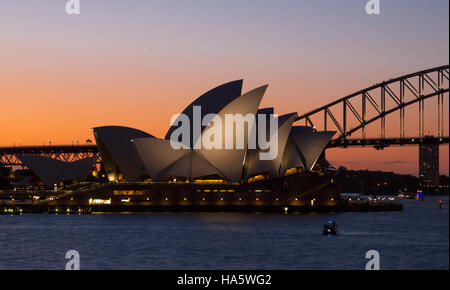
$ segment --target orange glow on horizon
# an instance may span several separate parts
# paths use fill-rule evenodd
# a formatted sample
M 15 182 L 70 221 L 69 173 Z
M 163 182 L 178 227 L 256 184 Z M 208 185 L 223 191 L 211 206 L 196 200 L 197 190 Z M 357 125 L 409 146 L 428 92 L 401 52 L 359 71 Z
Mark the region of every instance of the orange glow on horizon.
M 392 4 L 392 12 L 385 14 L 382 22 L 361 12 L 358 5 L 328 3 L 336 10 L 332 14 L 315 1 L 287 1 L 283 4 L 262 0 L 256 13 L 253 1 L 242 1 L 239 8 L 214 1 L 203 1 L 195 4 L 178 1 L 182 9 L 176 9 L 167 1 L 134 1 L 130 3 L 103 1 L 84 1 L 81 15 L 72 17 L 65 14 L 64 7 L 47 1 L 37 5 L 29 5 L 28 1 L 13 1 L 0 9 L 0 75 L 0 146 L 12 146 L 60 144 L 84 144 L 87 139 L 94 140 L 91 128 L 108 125 L 128 126 L 145 131 L 157 137 L 165 137 L 172 115 L 179 113 L 196 98 L 213 87 L 237 79 L 244 79 L 243 93 L 264 84 L 270 84 L 260 107 L 274 107 L 277 114 L 296 112 L 302 114 L 378 82 L 420 70 L 448 64 L 448 3 L 426 3 L 410 10 L 405 14 L 402 5 Z M 373 148 L 327 150 L 327 158 L 336 166 L 343 165 L 349 168 L 368 168 L 417 173 L 417 147 L 405 147 L 376 152 Z M 415 106 L 407 115 L 408 136 L 417 136 Z M 441 173 L 449 173 L 448 146 L 441 146 Z M 398 129 L 398 114 L 388 117 L 388 136 L 395 136 Z M 426 123 L 431 133 L 436 132 L 436 113 L 428 110 Z M 379 122 L 368 127 L 368 136 L 378 137 Z M 416 30 L 405 31 L 405 27 L 416 28 L 420 24 L 422 39 L 418 43 Z M 447 94 L 445 128 L 446 136 L 449 131 Z

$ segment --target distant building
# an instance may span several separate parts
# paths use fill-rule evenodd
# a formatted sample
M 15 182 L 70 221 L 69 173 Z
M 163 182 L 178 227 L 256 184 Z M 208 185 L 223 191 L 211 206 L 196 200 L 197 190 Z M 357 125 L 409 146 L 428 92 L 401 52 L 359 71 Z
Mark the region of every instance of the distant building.
M 422 186 L 427 187 L 435 187 L 439 186 L 439 144 L 421 144 L 419 147 L 419 176 Z M 426 136 L 426 138 L 430 136 Z

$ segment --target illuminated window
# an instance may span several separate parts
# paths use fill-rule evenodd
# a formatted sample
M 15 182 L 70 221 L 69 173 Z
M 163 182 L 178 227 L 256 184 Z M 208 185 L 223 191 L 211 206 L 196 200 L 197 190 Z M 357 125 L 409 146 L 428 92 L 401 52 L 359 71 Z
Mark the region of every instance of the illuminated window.
M 124 196 L 131 195 L 129 196 L 138 195 L 144 195 L 145 193 L 145 191 L 141 190 L 114 190 L 113 195 L 126 195 Z
M 111 199 L 94 199 L 90 198 L 89 200 L 89 204 L 111 204 Z
M 256 181 L 269 179 L 269 176 L 267 175 L 259 174 L 261 175 L 257 175 L 252 177 L 248 179 L 248 183 L 251 183 Z
M 218 179 L 214 179 L 206 180 L 198 179 L 194 181 L 194 183 L 201 184 L 220 184 L 224 183 L 224 180 Z
M 286 170 L 285 175 L 286 176 L 298 173 L 300 172 L 300 169 L 298 168 L 291 168 Z

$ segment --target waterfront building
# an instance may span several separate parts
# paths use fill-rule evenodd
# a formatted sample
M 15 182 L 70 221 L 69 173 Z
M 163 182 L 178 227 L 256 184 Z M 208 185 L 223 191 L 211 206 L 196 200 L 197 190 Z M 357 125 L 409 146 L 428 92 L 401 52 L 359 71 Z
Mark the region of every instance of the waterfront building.
M 439 144 L 419 144 L 419 176 L 421 183 L 423 187 L 439 187 Z M 427 135 L 425 138 L 429 138 Z
M 293 126 L 298 114 L 292 113 L 276 116 L 274 108 L 258 108 L 267 88 L 267 84 L 242 94 L 242 80 L 236 80 L 219 86 L 205 93 L 188 105 L 172 124 L 163 139 L 137 129 L 120 126 L 103 126 L 93 128 L 93 132 L 102 161 L 102 167 L 109 183 L 83 190 L 73 195 L 55 199 L 47 204 L 52 205 L 108 207 L 109 210 L 123 210 L 124 205 L 133 210 L 159 210 L 174 209 L 223 208 L 248 207 L 283 208 L 287 206 L 301 206 L 334 205 L 340 198 L 339 189 L 334 182 L 335 169 L 325 160 L 324 150 L 335 132 L 331 131 L 320 132 L 309 126 Z M 220 136 L 217 147 L 207 148 L 198 143 L 210 137 L 211 130 L 217 121 L 227 125 L 226 117 L 231 115 L 236 116 L 258 116 L 258 118 L 246 119 L 245 127 L 234 124 L 231 130 L 225 126 L 218 127 L 215 137 Z M 173 140 L 172 136 L 181 128 L 183 120 L 189 122 L 189 137 Z M 27 161 L 25 156 L 24 161 L 37 175 L 49 180 L 42 172 L 48 173 L 48 171 Z M 275 148 L 263 147 L 261 142 L 251 145 L 251 136 L 269 142 Z M 230 139 L 237 144 L 237 136 L 244 136 L 242 146 L 226 147 Z M 272 149 L 278 153 L 272 158 L 260 158 L 265 154 L 269 154 Z M 212 122 L 198 123 L 212 114 L 215 116 Z M 52 180 L 60 178 L 52 175 Z

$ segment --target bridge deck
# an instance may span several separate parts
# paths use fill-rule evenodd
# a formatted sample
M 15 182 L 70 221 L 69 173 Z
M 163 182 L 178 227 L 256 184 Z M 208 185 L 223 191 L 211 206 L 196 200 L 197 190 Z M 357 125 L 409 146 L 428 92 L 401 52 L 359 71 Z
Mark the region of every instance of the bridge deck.
M 384 147 L 399 146 L 411 145 L 430 144 L 449 144 L 449 137 L 437 138 L 428 138 L 430 137 L 423 138 L 412 137 L 408 138 L 387 138 L 381 139 L 377 138 L 355 139 L 337 139 L 331 140 L 327 147 L 328 148 L 334 148 L 339 147 L 343 148 L 350 147 L 360 147 L 369 146 L 374 147 L 378 149 L 383 149 Z
M 98 150 L 96 145 L 50 145 L 46 146 L 26 146 L 4 147 L 0 147 L 0 163 L 6 166 L 12 166 L 23 165 L 15 156 L 24 154 L 48 156 L 65 161 L 74 161 L 83 158 L 89 157 L 98 154 Z M 382 149 L 386 147 L 428 144 L 449 144 L 449 136 L 440 138 L 430 137 L 416 138 L 418 137 L 401 138 L 377 138 L 355 139 L 335 139 L 330 141 L 327 148 L 367 147 L 373 147 L 377 149 Z M 101 162 L 100 157 L 98 162 Z

